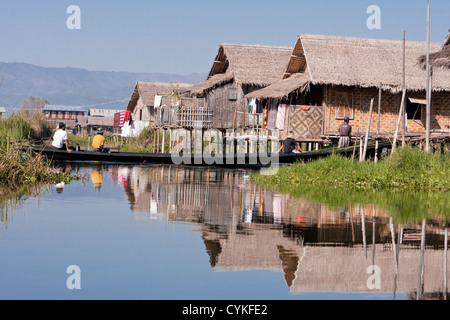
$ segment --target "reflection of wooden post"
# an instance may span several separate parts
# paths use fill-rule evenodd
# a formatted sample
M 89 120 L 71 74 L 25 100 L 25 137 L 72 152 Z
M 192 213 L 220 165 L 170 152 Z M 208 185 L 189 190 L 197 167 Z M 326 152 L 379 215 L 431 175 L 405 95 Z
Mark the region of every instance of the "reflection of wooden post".
M 363 205 L 362 207 L 361 205 L 360 210 L 362 222 L 362 226 L 363 244 L 365 256 L 367 259 L 367 242 L 366 237 L 365 220 L 365 213 Z
M 448 247 L 448 228 L 446 228 L 445 231 L 444 253 L 444 300 L 447 300 L 447 289 L 448 285 L 447 280 L 447 273 Z
M 394 256 L 395 268 L 394 285 L 394 289 L 393 293 L 394 295 L 394 299 L 395 301 L 397 286 L 398 270 L 398 249 L 399 243 L 396 247 L 395 238 L 395 233 L 393 221 L 392 216 L 390 219 L 390 227 L 392 242 Z
M 422 227 L 421 248 L 421 253 L 420 268 L 419 273 L 417 298 L 419 301 L 422 297 L 424 288 L 424 265 L 425 245 L 426 225 L 426 220 L 424 219 L 422 223 Z

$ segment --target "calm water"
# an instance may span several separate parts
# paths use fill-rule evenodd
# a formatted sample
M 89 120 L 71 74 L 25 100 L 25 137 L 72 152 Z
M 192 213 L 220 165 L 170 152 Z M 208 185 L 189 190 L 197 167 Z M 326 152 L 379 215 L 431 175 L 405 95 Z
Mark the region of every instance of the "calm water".
M 250 184 L 247 177 L 252 171 L 162 166 L 68 165 L 64 168 L 82 176 L 82 180 L 63 185 L 45 187 L 38 194 L 24 197 L 18 201 L 9 201 L 0 208 L 0 299 L 59 299 L 242 300 L 369 299 L 445 299 L 447 290 L 447 253 L 445 246 L 447 226 L 443 217 L 448 207 L 448 198 L 430 199 L 441 203 L 434 212 L 427 212 L 422 223 L 421 212 L 412 212 L 413 222 L 404 222 L 403 211 L 394 212 L 399 205 L 398 195 L 393 205 L 363 204 L 335 205 L 276 193 Z M 405 196 L 403 200 L 407 208 L 412 198 Z M 77 270 L 67 270 L 71 266 L 78 266 Z M 71 290 L 70 284 L 81 286 Z

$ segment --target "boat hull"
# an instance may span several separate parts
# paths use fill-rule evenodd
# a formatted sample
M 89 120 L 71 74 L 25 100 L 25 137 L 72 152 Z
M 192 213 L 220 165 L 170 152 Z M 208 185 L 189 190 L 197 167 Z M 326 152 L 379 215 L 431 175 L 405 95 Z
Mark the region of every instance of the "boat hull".
M 41 154 L 54 161 L 97 162 L 117 163 L 150 164 L 204 166 L 213 166 L 234 167 L 238 168 L 245 167 L 268 167 L 276 165 L 292 164 L 298 161 L 310 161 L 315 160 L 329 156 L 333 154 L 340 154 L 345 156 L 358 155 L 359 148 L 350 148 L 335 150 L 334 149 L 311 152 L 307 152 L 300 154 L 267 154 L 263 155 L 255 154 L 239 154 L 225 155 L 207 156 L 195 154 L 181 156 L 174 156 L 170 154 L 134 153 L 122 152 L 104 153 L 88 151 L 74 151 L 70 153 L 66 151 L 55 150 L 50 148 L 31 148 L 32 152 Z M 369 146 L 367 150 L 367 157 L 374 156 L 375 152 L 375 146 Z M 388 143 L 384 143 L 379 145 L 379 149 L 388 148 L 392 146 Z

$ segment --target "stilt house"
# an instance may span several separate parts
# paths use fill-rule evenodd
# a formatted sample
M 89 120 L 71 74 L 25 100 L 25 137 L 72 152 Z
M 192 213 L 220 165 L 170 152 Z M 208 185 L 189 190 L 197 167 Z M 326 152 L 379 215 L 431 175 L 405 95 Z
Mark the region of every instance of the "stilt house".
M 293 47 L 266 46 L 258 45 L 236 44 L 222 44 L 216 57 L 206 81 L 192 87 L 190 91 L 193 96 L 204 97 L 206 101 L 206 105 L 212 114 L 212 127 L 219 129 L 227 129 L 233 127 L 234 122 L 242 123 L 243 112 L 247 104 L 246 94 L 265 87 L 271 84 L 282 77 L 292 52 Z M 234 120 L 234 114 L 237 109 L 240 113 Z
M 300 35 L 298 39 L 282 79 L 265 88 L 245 95 L 247 99 L 270 100 L 278 102 L 280 106 L 286 106 L 286 111 L 283 118 L 281 139 L 289 135 L 300 141 L 318 141 L 337 137 L 340 124 L 347 115 L 350 119 L 355 135 L 367 131 L 371 100 L 374 99 L 373 120 L 370 127 L 371 135 L 394 133 L 402 100 L 403 84 L 403 61 L 405 61 L 406 117 L 405 127 L 407 134 L 420 134 L 426 131 L 426 88 L 427 80 L 426 73 L 420 64 L 419 58 L 426 52 L 427 43 L 405 41 L 405 59 L 403 59 L 403 41 L 396 41 L 313 35 Z M 450 130 L 450 68 L 433 68 L 433 90 L 431 104 L 431 130 Z M 434 56 L 438 62 L 438 56 L 443 55 L 447 58 L 439 61 L 448 61 L 448 50 L 444 49 Z M 431 52 L 438 52 L 443 48 L 441 44 L 431 43 Z

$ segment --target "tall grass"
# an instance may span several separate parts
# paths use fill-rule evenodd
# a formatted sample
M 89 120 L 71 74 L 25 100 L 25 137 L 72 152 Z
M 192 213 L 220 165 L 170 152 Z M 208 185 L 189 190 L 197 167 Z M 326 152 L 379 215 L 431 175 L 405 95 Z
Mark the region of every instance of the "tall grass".
M 50 162 L 44 156 L 22 152 L 20 145 L 27 140 L 37 140 L 48 136 L 51 132 L 43 115 L 38 113 L 23 112 L 18 114 L 14 114 L 9 117 L 4 119 L 0 119 L 0 187 L 7 187 L 13 190 L 22 188 L 23 186 L 44 183 L 57 183 L 63 181 L 67 182 L 71 179 L 70 175 L 60 173 L 53 169 Z
M 26 111 L 10 115 L 9 117 L 0 119 L 0 142 L 6 142 L 6 138 L 13 142 L 18 142 L 26 140 L 39 140 L 43 138 L 50 137 L 52 132 L 51 128 L 48 125 L 44 114 L 38 113 L 33 113 Z
M 433 155 L 409 146 L 396 152 L 392 157 L 388 157 L 377 164 L 370 162 L 361 163 L 339 155 L 333 155 L 325 159 L 307 163 L 298 163 L 288 167 L 282 167 L 276 175 L 268 176 L 256 175 L 252 177 L 252 181 L 270 187 L 284 186 L 289 187 L 308 184 L 336 186 L 340 186 L 385 189 L 390 189 L 433 190 L 450 191 L 450 160 L 449 156 Z

